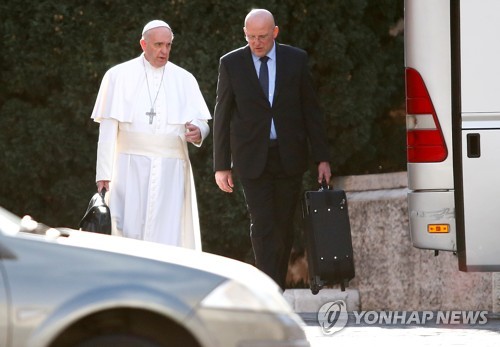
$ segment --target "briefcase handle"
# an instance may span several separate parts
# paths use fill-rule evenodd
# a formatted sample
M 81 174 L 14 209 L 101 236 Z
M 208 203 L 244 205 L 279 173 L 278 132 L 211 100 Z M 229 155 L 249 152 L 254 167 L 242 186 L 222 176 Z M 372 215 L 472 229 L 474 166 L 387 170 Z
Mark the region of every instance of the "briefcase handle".
M 101 192 L 99 193 L 103 199 L 104 199 L 106 192 L 106 188 L 103 187 L 101 190 Z
M 330 189 L 330 187 L 327 183 L 325 179 L 323 179 L 321 185 L 319 189 L 319 191 L 328 190 Z

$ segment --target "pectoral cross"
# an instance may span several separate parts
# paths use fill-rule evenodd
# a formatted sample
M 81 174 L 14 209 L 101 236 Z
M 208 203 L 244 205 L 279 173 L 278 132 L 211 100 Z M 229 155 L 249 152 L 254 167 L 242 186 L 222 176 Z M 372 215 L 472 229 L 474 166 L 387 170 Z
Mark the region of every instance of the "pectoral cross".
M 156 114 L 153 108 L 151 108 L 150 111 L 145 113 L 148 117 L 149 115 L 149 124 L 152 124 L 153 120 L 153 117 L 157 115 Z

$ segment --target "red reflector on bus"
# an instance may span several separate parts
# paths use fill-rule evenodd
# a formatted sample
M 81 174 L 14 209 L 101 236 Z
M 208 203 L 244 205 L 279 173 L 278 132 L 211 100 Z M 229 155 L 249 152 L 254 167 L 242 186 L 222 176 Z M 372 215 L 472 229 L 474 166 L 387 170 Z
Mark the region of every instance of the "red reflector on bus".
M 406 68 L 406 102 L 407 124 L 407 152 L 408 162 L 414 163 L 435 162 L 439 162 L 443 161 L 447 158 L 448 154 L 446 145 L 433 104 L 421 75 L 414 69 L 410 68 Z
M 440 147 L 442 143 L 441 135 L 435 130 L 413 130 L 411 131 L 407 131 L 407 143 L 408 147 L 418 147 L 431 146 Z

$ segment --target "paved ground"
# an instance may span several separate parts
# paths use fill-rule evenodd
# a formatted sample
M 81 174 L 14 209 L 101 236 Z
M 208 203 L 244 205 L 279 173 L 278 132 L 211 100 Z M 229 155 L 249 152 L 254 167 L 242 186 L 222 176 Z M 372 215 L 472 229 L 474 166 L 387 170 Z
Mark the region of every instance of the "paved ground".
M 424 324 L 396 324 L 392 325 L 382 324 L 368 324 L 359 319 L 357 325 L 355 316 L 350 312 L 346 327 L 330 335 L 325 335 L 319 323 L 315 313 L 302 313 L 300 315 L 307 325 L 305 329 L 312 347 L 349 346 L 365 346 L 376 345 L 405 347 L 446 346 L 467 346 L 496 347 L 500 345 L 500 315 L 486 315 L 487 322 L 483 324 L 436 324 L 435 320 L 430 320 Z M 419 313 L 421 318 L 423 313 Z

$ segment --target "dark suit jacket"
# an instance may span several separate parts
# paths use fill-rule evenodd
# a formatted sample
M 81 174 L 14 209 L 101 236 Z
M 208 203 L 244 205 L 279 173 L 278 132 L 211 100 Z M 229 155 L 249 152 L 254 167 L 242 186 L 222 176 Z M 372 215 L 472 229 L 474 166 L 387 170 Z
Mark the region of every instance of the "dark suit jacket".
M 285 172 L 290 175 L 303 173 L 307 168 L 309 141 L 314 162 L 328 161 L 329 157 L 326 133 L 316 95 L 313 88 L 308 68 L 306 52 L 297 48 L 276 43 L 276 77 L 274 99 L 272 107 L 261 89 L 252 58 L 249 46 L 242 47 L 223 56 L 220 60 L 217 94 L 213 125 L 214 171 L 233 169 L 237 175 L 247 178 L 256 178 L 263 172 L 267 158 L 271 121 L 273 117 L 278 140 L 280 154 Z

